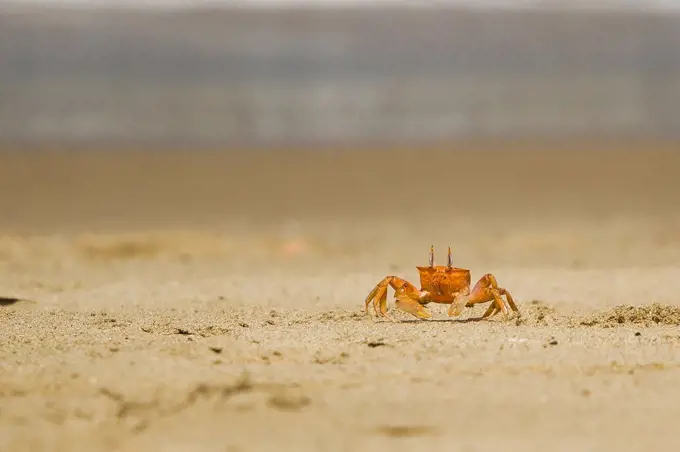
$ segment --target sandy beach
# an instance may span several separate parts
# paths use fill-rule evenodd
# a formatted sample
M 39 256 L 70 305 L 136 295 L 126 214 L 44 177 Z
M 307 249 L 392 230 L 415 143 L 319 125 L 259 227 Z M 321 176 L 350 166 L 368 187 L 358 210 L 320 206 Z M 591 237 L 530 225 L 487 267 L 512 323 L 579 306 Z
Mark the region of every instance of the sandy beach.
M 0 152 L 0 451 L 140 451 L 467 451 L 673 450 L 680 441 L 680 209 L 680 144 L 568 144 L 464 143 L 434 149 L 218 152 L 113 150 L 97 152 L 56 150 Z M 473 282 L 490 271 L 518 302 L 520 316 L 475 321 L 488 305 L 468 309 L 457 319 L 448 318 L 445 306 L 432 306 L 433 320 L 419 321 L 396 310 L 389 290 L 390 314 L 401 321 L 388 323 L 364 312 L 364 297 L 386 275 L 398 275 L 418 284 L 415 265 L 427 265 L 429 247 L 434 244 L 438 262 L 445 262 L 447 245 L 452 247 L 454 264 L 471 270 Z

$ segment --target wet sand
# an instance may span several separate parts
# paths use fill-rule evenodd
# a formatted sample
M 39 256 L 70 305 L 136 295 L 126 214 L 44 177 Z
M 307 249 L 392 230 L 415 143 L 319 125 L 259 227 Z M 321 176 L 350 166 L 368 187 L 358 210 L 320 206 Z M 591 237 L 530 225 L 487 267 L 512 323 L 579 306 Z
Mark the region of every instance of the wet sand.
M 461 144 L 444 149 L 259 153 L 109 151 L 96 153 L 57 151 L 0 153 L 0 344 L 0 450 L 217 450 L 221 451 L 402 450 L 672 450 L 680 439 L 676 424 L 680 411 L 680 275 L 679 144 L 508 144 Z M 491 271 L 516 300 L 522 316 L 475 322 L 487 305 L 466 310 L 459 319 L 448 319 L 445 306 L 432 306 L 433 320 L 419 322 L 395 310 L 390 290 L 390 313 L 401 322 L 386 322 L 364 313 L 364 297 L 384 275 L 395 274 L 417 283 L 415 266 L 425 264 L 431 243 L 441 263 L 450 244 L 456 265 L 471 269 L 474 281 Z

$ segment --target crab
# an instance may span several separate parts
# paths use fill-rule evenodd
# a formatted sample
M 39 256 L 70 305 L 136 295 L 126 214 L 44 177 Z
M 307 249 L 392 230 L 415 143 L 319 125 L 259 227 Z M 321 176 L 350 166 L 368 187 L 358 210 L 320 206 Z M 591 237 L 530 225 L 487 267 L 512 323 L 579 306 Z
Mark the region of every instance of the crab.
M 480 319 L 484 319 L 495 316 L 501 311 L 507 319 L 510 310 L 520 313 L 511 295 L 506 289 L 499 286 L 495 277 L 490 273 L 484 274 L 470 292 L 471 278 L 470 270 L 453 266 L 451 251 L 449 246 L 447 266 L 435 265 L 434 252 L 434 246 L 430 247 L 429 266 L 416 266 L 420 276 L 421 289 L 411 283 L 396 276 L 386 276 L 371 290 L 365 300 L 366 313 L 369 314 L 369 306 L 372 301 L 376 315 L 395 321 L 387 313 L 387 290 L 390 285 L 395 291 L 395 304 L 398 309 L 423 320 L 431 318 L 431 313 L 425 308 L 428 303 L 449 304 L 448 314 L 451 318 L 460 315 L 465 307 L 471 307 L 476 304 L 488 302 L 492 302 Z

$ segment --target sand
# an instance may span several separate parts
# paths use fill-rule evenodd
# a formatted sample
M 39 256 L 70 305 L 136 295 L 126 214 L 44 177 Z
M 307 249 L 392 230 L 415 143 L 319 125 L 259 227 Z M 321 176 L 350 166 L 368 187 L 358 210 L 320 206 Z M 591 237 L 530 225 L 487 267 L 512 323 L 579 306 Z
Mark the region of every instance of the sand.
M 383 450 L 474 451 L 673 450 L 680 439 L 676 421 L 680 416 L 680 213 L 678 209 L 680 148 L 677 144 L 462 144 L 450 148 L 357 152 L 227 152 L 53 151 L 0 153 L 0 378 L 0 450 L 119 450 L 298 451 Z M 456 265 L 471 269 L 474 280 L 491 271 L 517 301 L 522 315 L 475 322 L 486 306 L 466 310 L 458 320 L 446 317 L 446 306 L 433 306 L 433 320 L 419 322 L 395 310 L 390 291 L 390 312 L 399 322 L 385 322 L 363 312 L 364 297 L 384 275 L 395 274 L 417 282 L 415 266 L 425 264 L 431 243 L 441 263 L 450 244 Z

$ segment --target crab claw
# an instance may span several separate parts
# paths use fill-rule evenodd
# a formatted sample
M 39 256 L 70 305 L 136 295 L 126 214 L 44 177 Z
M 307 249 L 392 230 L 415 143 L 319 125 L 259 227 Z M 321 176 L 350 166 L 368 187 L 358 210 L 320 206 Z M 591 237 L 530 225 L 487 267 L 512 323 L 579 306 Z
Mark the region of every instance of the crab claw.
M 448 316 L 458 316 L 462 313 L 468 302 L 470 297 L 467 295 L 458 294 L 455 298 L 448 311 Z
M 395 299 L 396 297 L 395 303 L 398 309 L 404 312 L 412 315 L 421 319 L 427 319 L 431 318 L 431 313 L 416 299 L 410 296 L 406 293 L 395 293 Z

